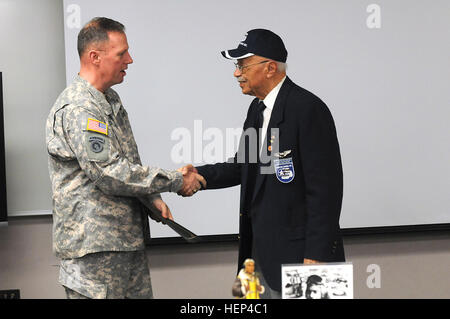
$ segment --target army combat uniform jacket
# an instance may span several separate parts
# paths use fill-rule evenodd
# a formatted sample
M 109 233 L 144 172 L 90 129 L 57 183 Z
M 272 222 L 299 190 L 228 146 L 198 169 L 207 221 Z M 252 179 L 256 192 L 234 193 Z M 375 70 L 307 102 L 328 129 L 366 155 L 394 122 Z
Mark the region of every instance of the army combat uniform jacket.
M 181 173 L 166 170 L 154 167 L 142 166 L 127 114 L 121 103 L 119 96 L 114 90 L 109 89 L 103 94 L 78 75 L 74 82 L 61 93 L 50 112 L 46 125 L 46 142 L 49 155 L 49 172 L 52 184 L 53 198 L 53 250 L 58 258 L 78 258 L 90 253 L 106 251 L 132 251 L 145 249 L 143 227 L 145 221 L 142 214 L 143 203 L 149 204 L 163 192 L 176 192 L 181 188 L 183 181 Z

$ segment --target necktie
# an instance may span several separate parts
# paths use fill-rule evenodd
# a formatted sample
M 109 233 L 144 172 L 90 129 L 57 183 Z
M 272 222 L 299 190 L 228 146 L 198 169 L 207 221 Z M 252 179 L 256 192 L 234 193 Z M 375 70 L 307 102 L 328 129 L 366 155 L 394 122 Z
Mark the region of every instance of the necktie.
M 247 190 L 247 197 L 245 205 L 245 210 L 250 213 L 251 207 L 251 201 L 253 197 L 253 193 L 258 175 L 259 163 L 259 156 L 260 134 L 260 130 L 263 124 L 264 117 L 263 112 L 266 107 L 262 100 L 257 104 L 257 113 L 256 117 L 255 128 L 257 131 L 256 160 L 258 161 L 255 163 L 249 163 L 248 169 Z M 252 159 L 256 158 L 250 155 L 250 156 L 251 160 Z M 250 150 L 256 150 L 252 147 L 250 147 Z
M 263 101 L 260 101 L 258 105 L 257 123 L 257 127 L 258 129 L 262 127 L 264 118 L 263 113 L 266 107 Z
M 257 125 L 256 129 L 257 129 L 258 142 L 257 147 L 258 153 L 258 157 L 259 159 L 260 148 L 262 141 L 265 132 L 261 132 L 261 129 L 263 125 L 264 120 L 264 116 L 263 113 L 266 107 L 263 101 L 260 101 L 258 105 L 258 112 Z

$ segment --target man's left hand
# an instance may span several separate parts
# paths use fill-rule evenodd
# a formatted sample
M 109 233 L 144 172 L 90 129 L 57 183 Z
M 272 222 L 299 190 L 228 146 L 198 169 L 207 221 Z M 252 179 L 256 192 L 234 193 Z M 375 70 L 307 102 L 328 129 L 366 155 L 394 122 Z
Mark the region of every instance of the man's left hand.
M 172 220 L 173 220 L 173 217 L 169 208 L 165 202 L 162 199 L 158 198 L 159 199 L 155 199 L 152 203 L 155 208 L 161 212 L 161 214 L 164 218 L 168 218 Z

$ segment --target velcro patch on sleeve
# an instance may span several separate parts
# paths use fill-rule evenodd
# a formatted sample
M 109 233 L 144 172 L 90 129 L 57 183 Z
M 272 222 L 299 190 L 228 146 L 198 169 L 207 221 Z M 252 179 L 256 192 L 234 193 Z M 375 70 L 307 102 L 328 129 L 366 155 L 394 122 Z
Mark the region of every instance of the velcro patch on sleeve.
M 87 130 L 99 133 L 106 135 L 108 135 L 108 124 L 97 120 L 96 119 L 88 118 L 87 125 Z
M 109 158 L 110 142 L 109 138 L 99 134 L 96 132 L 86 132 L 85 140 L 86 146 L 87 155 L 88 160 L 98 162 L 106 162 Z

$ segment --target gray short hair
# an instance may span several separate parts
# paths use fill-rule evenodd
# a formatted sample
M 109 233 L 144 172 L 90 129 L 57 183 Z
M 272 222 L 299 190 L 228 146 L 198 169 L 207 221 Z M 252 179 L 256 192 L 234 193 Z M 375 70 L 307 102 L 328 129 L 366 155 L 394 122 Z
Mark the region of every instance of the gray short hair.
M 80 31 L 78 35 L 78 40 L 77 47 L 80 58 L 90 44 L 95 43 L 99 43 L 104 42 L 109 40 L 108 32 L 119 32 L 124 33 L 125 29 L 124 25 L 119 22 L 113 20 L 108 18 L 102 17 L 95 17 L 88 22 Z
M 287 63 L 279 62 L 277 60 L 276 64 L 277 62 L 277 70 L 280 72 L 286 72 L 287 70 Z

